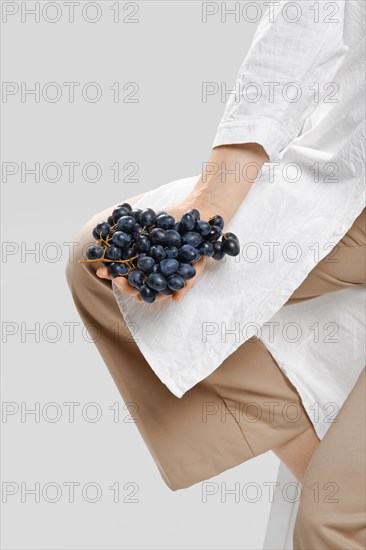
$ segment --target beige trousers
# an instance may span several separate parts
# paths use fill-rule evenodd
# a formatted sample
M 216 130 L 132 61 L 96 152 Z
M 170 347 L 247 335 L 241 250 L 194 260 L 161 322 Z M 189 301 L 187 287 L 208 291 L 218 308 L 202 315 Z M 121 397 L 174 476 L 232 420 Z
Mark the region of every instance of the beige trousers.
M 284 375 L 264 345 L 254 337 L 243 344 L 210 375 L 191 389 L 181 398 L 176 398 L 158 378 L 145 360 L 122 318 L 114 297 L 110 281 L 100 279 L 94 274 L 99 264 L 79 264 L 88 244 L 92 242 L 91 232 L 98 222 L 106 220 L 113 207 L 92 217 L 74 240 L 79 243 L 76 253 L 67 265 L 67 279 L 76 306 L 83 323 L 92 331 L 97 330 L 96 345 L 114 380 L 166 484 L 173 490 L 181 489 L 214 476 L 251 458 L 277 447 L 313 427 L 296 390 Z M 364 532 L 363 469 L 365 465 L 364 438 L 362 431 L 362 379 L 338 414 L 342 421 L 332 424 L 312 460 L 304 481 L 304 491 L 295 531 L 296 549 L 363 549 Z M 288 303 L 307 299 L 355 285 L 365 284 L 365 217 L 365 209 L 336 248 L 317 265 L 291 297 Z M 334 480 L 341 488 L 341 498 L 331 507 L 313 500 L 310 486 L 315 479 L 322 485 Z M 328 464 L 335 468 L 330 477 Z

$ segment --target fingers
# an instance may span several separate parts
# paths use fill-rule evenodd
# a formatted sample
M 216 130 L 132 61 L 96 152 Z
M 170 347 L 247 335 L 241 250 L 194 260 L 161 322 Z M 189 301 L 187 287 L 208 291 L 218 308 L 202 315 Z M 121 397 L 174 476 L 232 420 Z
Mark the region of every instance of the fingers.
M 124 294 L 135 296 L 135 298 L 139 303 L 143 302 L 142 298 L 140 297 L 139 292 L 136 288 L 132 287 L 127 280 L 123 277 L 116 277 L 113 281 L 117 284 Z M 159 295 L 154 302 L 163 300 L 169 298 L 169 296 L 161 295 Z
M 110 280 L 111 278 L 109 274 L 108 268 L 106 267 L 100 267 L 102 268 L 98 268 L 96 272 L 97 276 L 101 278 L 108 279 Z
M 124 293 L 130 295 L 138 295 L 138 290 L 130 284 L 126 278 L 121 276 L 113 279 L 116 284 L 123 292 Z
M 155 300 L 155 302 L 165 300 L 170 299 L 172 295 L 166 295 L 160 294 Z
M 155 303 L 164 300 L 172 298 L 170 297 L 172 296 L 162 295 L 158 295 L 154 302 Z M 143 301 L 139 294 L 137 292 L 136 299 L 139 302 L 143 302 Z
M 179 302 L 195 284 L 202 273 L 206 264 L 207 257 L 202 257 L 199 261 L 194 264 L 196 271 L 196 275 L 191 279 L 187 281 L 183 289 L 175 292 L 171 295 L 165 295 L 161 294 L 156 298 L 155 302 L 170 299 L 175 302 Z M 125 294 L 134 296 L 137 301 L 141 303 L 143 301 L 139 294 L 139 291 L 131 285 L 125 277 L 120 276 L 113 279 L 116 284 Z M 107 267 L 101 267 L 96 272 L 98 277 L 111 280 L 108 269 Z
M 131 286 L 125 277 L 120 276 L 114 278 L 113 281 L 120 287 L 123 292 L 129 295 L 134 295 L 138 294 L 138 290 Z M 97 276 L 104 279 L 112 280 L 112 279 L 109 274 L 108 268 L 106 267 L 101 267 L 103 268 L 99 268 L 96 272 Z
M 121 277 L 115 277 L 113 280 L 116 284 L 125 294 L 129 295 L 134 296 L 138 302 L 143 302 L 142 298 L 140 297 L 137 289 L 133 287 L 129 283 L 125 277 L 119 276 Z M 97 277 L 104 279 L 112 280 L 109 274 L 108 267 L 101 267 L 96 271 Z M 163 295 L 159 295 L 155 301 L 159 301 L 171 298 L 169 296 Z

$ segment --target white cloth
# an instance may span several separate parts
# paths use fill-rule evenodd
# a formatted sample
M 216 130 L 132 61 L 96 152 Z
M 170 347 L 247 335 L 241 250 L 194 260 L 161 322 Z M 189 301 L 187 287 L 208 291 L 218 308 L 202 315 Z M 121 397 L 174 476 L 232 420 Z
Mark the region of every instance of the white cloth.
M 366 324 L 365 320 L 366 302 L 365 287 L 353 287 L 281 308 L 270 321 L 261 327 L 258 337 L 272 354 L 281 369 L 298 391 L 303 405 L 320 439 L 322 439 L 357 380 L 366 363 Z M 290 405 L 288 414 L 294 421 L 301 410 L 294 411 Z
M 134 324 L 134 338 L 152 369 L 178 398 L 212 372 L 232 353 L 277 313 L 314 267 L 344 235 L 365 206 L 364 161 L 365 157 L 364 66 L 364 3 L 352 0 L 331 2 L 339 8 L 333 17 L 321 10 L 319 23 L 314 23 L 313 1 L 296 3 L 301 9 L 301 16 L 297 23 L 288 23 L 281 14 L 285 1 L 278 7 L 272 24 L 267 13 L 260 24 L 251 48 L 239 72 L 237 83 L 247 94 L 246 99 L 241 93 L 239 102 L 231 95 L 214 141 L 214 146 L 232 143 L 256 142 L 263 145 L 271 158 L 225 230 L 238 234 L 242 251 L 240 257 L 218 262 L 210 260 L 202 276 L 179 304 L 168 301 L 152 304 L 137 303 L 134 298 L 123 296 L 113 283 L 116 299 L 126 322 Z M 198 180 L 197 176 L 168 183 L 146 193 L 134 206 L 166 209 L 186 197 Z M 289 94 L 296 88 L 287 85 L 295 81 L 302 94 L 294 103 L 283 99 L 283 89 Z M 262 97 L 257 103 L 252 101 L 250 82 L 259 83 Z M 240 326 L 239 336 L 225 338 L 225 331 L 232 330 Z M 291 305 L 292 315 L 300 315 L 305 305 Z M 282 365 L 287 364 L 284 347 L 279 347 Z M 337 297 L 330 295 L 328 305 L 334 303 L 334 313 L 337 308 Z M 319 102 L 314 101 L 314 89 L 319 91 Z M 272 99 L 270 82 L 276 82 Z M 290 6 L 286 17 L 293 18 Z M 333 373 L 337 384 L 338 370 Z

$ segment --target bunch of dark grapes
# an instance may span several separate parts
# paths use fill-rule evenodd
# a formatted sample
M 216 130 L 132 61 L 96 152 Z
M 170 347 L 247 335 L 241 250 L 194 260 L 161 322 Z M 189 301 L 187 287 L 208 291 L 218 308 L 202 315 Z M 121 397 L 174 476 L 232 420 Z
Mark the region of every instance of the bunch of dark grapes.
M 201 220 L 199 211 L 193 208 L 187 212 L 177 221 L 165 211 L 155 213 L 151 208 L 141 209 L 133 208 L 126 202 L 116 208 L 106 222 L 101 222 L 94 228 L 93 233 L 96 243 L 87 249 L 85 262 L 102 262 L 108 269 L 111 278 L 125 277 L 131 285 L 137 289 L 143 301 L 151 304 L 159 294 L 170 295 L 184 287 L 187 280 L 193 278 L 196 273 L 194 265 L 203 256 L 211 257 L 215 260 L 221 260 L 225 254 L 235 256 L 239 254 L 240 248 L 238 238 L 232 233 L 223 233 L 224 221 L 220 215 L 214 215 L 207 221 Z

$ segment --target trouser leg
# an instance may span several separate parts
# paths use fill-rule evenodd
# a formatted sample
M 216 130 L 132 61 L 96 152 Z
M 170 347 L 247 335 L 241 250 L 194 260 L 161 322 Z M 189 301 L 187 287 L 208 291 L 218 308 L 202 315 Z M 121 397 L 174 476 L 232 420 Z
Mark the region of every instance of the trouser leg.
M 294 531 L 294 550 L 364 550 L 366 546 L 365 526 L 366 488 L 365 480 L 366 464 L 365 443 L 366 421 L 365 399 L 366 395 L 366 378 L 364 369 L 355 385 L 313 456 L 305 475 L 302 488 L 302 494 Z
M 287 302 L 287 304 L 292 304 L 316 297 L 328 293 L 359 285 L 365 284 L 366 280 L 366 209 L 363 210 L 345 235 L 315 267 L 308 275 L 301 285 L 296 289 Z
M 301 499 L 294 532 L 294 550 L 360 550 L 365 548 L 365 490 L 365 470 L 366 466 L 365 451 L 365 370 L 363 372 L 313 456 L 305 473 Z M 365 254 L 366 236 L 365 208 L 355 221 L 352 227 L 338 244 L 312 271 L 291 297 L 288 303 L 293 303 L 352 286 L 364 285 L 366 281 L 366 258 Z

